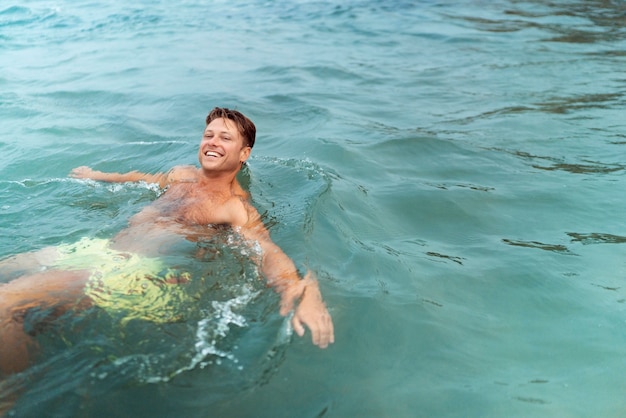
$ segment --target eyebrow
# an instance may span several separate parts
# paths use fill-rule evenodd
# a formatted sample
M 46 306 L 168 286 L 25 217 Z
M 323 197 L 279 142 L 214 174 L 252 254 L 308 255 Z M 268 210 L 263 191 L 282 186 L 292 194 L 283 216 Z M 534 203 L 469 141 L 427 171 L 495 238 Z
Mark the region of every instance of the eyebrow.
M 227 134 L 232 135 L 234 134 L 230 131 L 223 130 L 221 131 L 216 131 L 212 129 L 207 129 L 203 132 L 206 133 L 210 132 L 212 133 Z

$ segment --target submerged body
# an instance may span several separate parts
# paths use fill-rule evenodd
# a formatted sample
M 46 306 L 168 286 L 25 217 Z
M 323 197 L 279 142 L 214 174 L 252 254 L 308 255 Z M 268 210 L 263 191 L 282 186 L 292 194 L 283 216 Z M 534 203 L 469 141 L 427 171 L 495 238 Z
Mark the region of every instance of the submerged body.
M 198 154 L 200 167 L 180 166 L 162 174 L 126 173 L 105 173 L 82 166 L 72 171 L 71 177 L 111 182 L 125 182 L 142 181 L 159 184 L 165 191 L 160 197 L 131 218 L 127 227 L 109 241 L 89 240 L 71 247 L 48 248 L 38 252 L 17 255 L 0 263 L 0 273 L 3 277 L 18 276 L 13 280 L 0 286 L 0 371 L 5 374 L 17 372 L 29 366 L 32 337 L 24 330 L 23 321 L 30 308 L 50 308 L 56 316 L 70 309 L 81 309 L 92 305 L 103 306 L 116 302 L 111 297 L 104 304 L 99 295 L 111 292 L 113 275 L 103 272 L 101 264 L 111 258 L 119 257 L 131 259 L 137 268 L 133 276 L 142 288 L 161 270 L 170 267 L 159 263 L 159 256 L 167 255 L 171 248 L 182 241 L 195 242 L 207 238 L 212 232 L 210 225 L 227 225 L 235 229 L 244 240 L 257 243 L 261 249 L 260 259 L 256 260 L 268 282 L 281 296 L 281 314 L 285 315 L 295 307 L 292 324 L 297 334 L 303 335 L 305 325 L 310 329 L 314 343 L 323 348 L 334 341 L 333 325 L 320 293 L 317 283 L 309 273 L 303 280 L 299 275 L 294 264 L 277 245 L 272 242 L 258 212 L 249 202 L 247 194 L 236 181 L 236 174 L 250 154 L 251 146 L 240 121 L 231 117 L 233 111 L 217 109 L 207 117 L 207 124 Z M 147 315 L 147 319 L 176 320 L 159 306 L 150 306 L 143 310 L 154 312 Z M 84 259 L 78 251 L 102 253 L 100 264 L 75 260 Z M 182 271 L 160 280 L 184 281 L 188 279 Z
M 196 167 L 177 167 L 167 174 L 167 190 L 155 201 L 130 218 L 127 228 L 123 230 L 112 239 L 111 247 L 118 250 L 134 252 L 152 256 L 167 254 L 168 246 L 183 238 L 192 241 L 204 238 L 209 231 L 206 227 L 210 225 L 234 225 L 230 212 L 239 212 L 239 217 L 243 217 L 243 210 L 248 217 L 247 196 L 235 180 L 230 193 L 217 195 L 211 192 L 210 188 L 202 188 Z M 85 175 L 85 168 L 74 171 L 80 176 Z

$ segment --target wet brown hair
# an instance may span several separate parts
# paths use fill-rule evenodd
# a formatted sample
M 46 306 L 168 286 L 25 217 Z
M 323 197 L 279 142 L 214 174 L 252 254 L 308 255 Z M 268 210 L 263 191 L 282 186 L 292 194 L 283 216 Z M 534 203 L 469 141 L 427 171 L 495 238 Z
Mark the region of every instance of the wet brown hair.
M 214 120 L 218 118 L 228 119 L 234 121 L 237 126 L 239 131 L 243 138 L 245 146 L 253 147 L 255 142 L 256 132 L 256 128 L 253 122 L 239 111 L 226 108 L 215 107 L 206 117 L 206 124 L 207 126 Z

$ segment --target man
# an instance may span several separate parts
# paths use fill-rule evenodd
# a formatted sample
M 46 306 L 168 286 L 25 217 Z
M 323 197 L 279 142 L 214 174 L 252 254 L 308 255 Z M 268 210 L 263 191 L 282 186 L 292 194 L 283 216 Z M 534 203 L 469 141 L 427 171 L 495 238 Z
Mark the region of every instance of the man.
M 56 315 L 76 307 L 97 306 L 129 310 L 129 315 L 160 321 L 176 320 L 162 306 L 148 306 L 140 312 L 131 312 L 144 292 L 159 291 L 152 283 L 154 277 L 167 268 L 158 257 L 169 246 L 181 240 L 196 241 L 209 231 L 208 225 L 229 225 L 246 240 L 258 243 L 262 251 L 259 263 L 268 283 L 281 294 L 280 314 L 286 315 L 295 308 L 292 320 L 293 329 L 300 336 L 304 335 L 306 326 L 311 331 L 313 343 L 324 349 L 335 340 L 332 320 L 323 301 L 317 282 L 309 273 L 301 280 L 294 264 L 278 246 L 272 242 L 258 212 L 248 201 L 248 195 L 237 182 L 236 175 L 250 155 L 256 136 L 255 125 L 239 111 L 216 107 L 208 115 L 198 154 L 200 169 L 193 166 L 178 166 L 163 174 L 127 173 L 107 173 L 84 167 L 73 169 L 71 177 L 108 182 L 139 182 L 155 183 L 166 190 L 160 197 L 131 218 L 127 227 L 110 240 L 84 239 L 75 245 L 52 248 L 12 257 L 0 263 L 0 275 L 19 274 L 18 278 L 0 286 L 0 370 L 5 373 L 17 372 L 28 366 L 27 349 L 32 342 L 21 324 L 31 308 L 50 307 Z M 183 272 L 172 272 L 163 279 L 170 283 L 183 283 L 194 279 Z M 133 268 L 134 273 L 121 276 L 112 272 Z M 94 257 L 98 258 L 98 268 L 93 267 Z M 104 264 L 119 264 L 110 269 Z

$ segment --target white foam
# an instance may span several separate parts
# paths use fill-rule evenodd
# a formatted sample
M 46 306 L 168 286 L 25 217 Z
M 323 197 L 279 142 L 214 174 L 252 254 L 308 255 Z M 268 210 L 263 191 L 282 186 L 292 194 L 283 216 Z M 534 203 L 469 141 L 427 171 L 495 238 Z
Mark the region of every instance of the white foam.
M 139 376 L 147 383 L 167 382 L 175 376 L 198 367 L 203 368 L 212 364 L 220 365 L 224 359 L 236 364 L 240 362 L 234 354 L 220 349 L 217 346 L 220 340 L 227 336 L 232 326 L 243 327 L 248 326 L 245 317 L 233 311 L 245 306 L 258 295 L 259 291 L 252 291 L 248 286 L 242 286 L 243 293 L 235 298 L 225 301 L 212 301 L 212 315 L 197 322 L 196 336 L 194 347 L 195 353 L 188 365 L 182 367 L 167 376 L 150 375 L 149 370 L 146 374 L 139 372 Z M 150 363 L 161 361 L 161 356 L 140 359 L 147 367 Z M 215 356 L 214 360 L 206 360 L 210 356 Z M 238 366 L 238 370 L 243 370 L 243 366 Z

